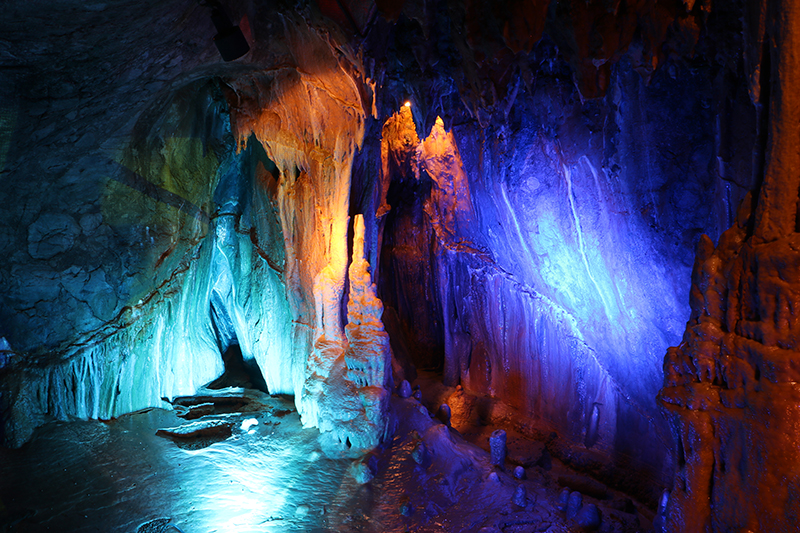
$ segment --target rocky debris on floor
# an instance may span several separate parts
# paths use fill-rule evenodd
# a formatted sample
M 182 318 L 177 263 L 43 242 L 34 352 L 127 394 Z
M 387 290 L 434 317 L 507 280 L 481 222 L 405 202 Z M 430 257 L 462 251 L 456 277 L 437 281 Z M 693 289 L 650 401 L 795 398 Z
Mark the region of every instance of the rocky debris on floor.
M 200 388 L 195 395 L 175 397 L 172 401 L 164 397 L 163 400 L 172 405 L 178 416 L 189 420 L 213 414 L 259 412 L 272 410 L 270 403 L 271 397 L 267 394 L 256 390 L 237 387 L 229 387 L 222 389 Z
M 551 431 L 539 431 L 544 440 L 536 440 L 518 430 L 513 424 L 502 425 L 515 419 L 505 412 L 508 408 L 484 398 L 478 398 L 460 387 L 446 387 L 424 372 L 414 385 L 415 389 L 421 391 L 421 403 L 429 409 L 445 404 L 451 407 L 451 425 L 461 437 L 484 450 L 495 469 L 487 479 L 498 484 L 510 478 L 514 488 L 524 486 L 529 499 L 533 499 L 539 518 L 535 521 L 486 524 L 504 532 L 557 531 L 554 527 L 564 527 L 563 531 L 639 532 L 648 530 L 654 517 L 653 510 L 640 503 L 634 503 L 631 497 L 614 489 L 552 456 L 548 448 L 558 441 L 559 436 Z M 512 506 L 522 502 L 521 494 L 512 492 L 508 501 Z M 545 504 L 554 519 L 541 519 Z
M 232 428 L 235 423 L 235 420 L 201 420 L 170 428 L 161 428 L 156 431 L 156 436 L 166 437 L 172 439 L 179 448 L 195 450 L 207 447 L 216 442 L 220 442 L 228 438 L 232 435 Z
M 175 526 L 170 524 L 171 518 L 161 517 L 149 521 L 142 524 L 137 528 L 136 533 L 164 533 L 171 530 L 176 532 Z
M 283 399 L 274 397 L 257 390 L 238 387 L 227 387 L 222 389 L 200 388 L 197 395 L 177 397 L 170 401 L 163 399 L 171 404 L 177 416 L 190 422 L 174 427 L 157 429 L 156 435 L 172 439 L 179 448 L 186 449 L 201 449 L 231 437 L 235 432 L 250 433 L 254 431 L 252 427 L 260 424 L 256 418 L 243 419 L 240 415 L 253 414 L 262 414 L 273 421 L 267 423 L 277 424 L 276 418 L 281 418 L 292 411 L 279 408 L 288 406 Z

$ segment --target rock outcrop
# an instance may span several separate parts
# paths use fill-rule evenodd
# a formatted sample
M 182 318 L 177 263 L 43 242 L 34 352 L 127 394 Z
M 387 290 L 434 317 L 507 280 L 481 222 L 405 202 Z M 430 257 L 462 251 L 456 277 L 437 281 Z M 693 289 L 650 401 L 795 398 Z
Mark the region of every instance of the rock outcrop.
M 765 69 L 751 93 L 756 99 L 769 104 L 768 138 L 763 181 L 756 202 L 744 201 L 735 226 L 723 234 L 716 248 L 707 236 L 700 240 L 694 267 L 690 300 L 692 312 L 681 344 L 669 350 L 664 361 L 664 386 L 659 396 L 677 442 L 678 470 L 667 510 L 665 531 L 796 531 L 800 509 L 800 388 L 800 354 L 800 240 L 797 197 L 800 180 L 800 130 L 800 107 L 795 89 L 800 81 L 800 10 L 793 2 L 761 2 L 759 15 L 754 18 L 758 39 L 771 43 L 770 58 L 760 57 L 760 68 Z M 749 66 L 759 68 L 758 60 Z

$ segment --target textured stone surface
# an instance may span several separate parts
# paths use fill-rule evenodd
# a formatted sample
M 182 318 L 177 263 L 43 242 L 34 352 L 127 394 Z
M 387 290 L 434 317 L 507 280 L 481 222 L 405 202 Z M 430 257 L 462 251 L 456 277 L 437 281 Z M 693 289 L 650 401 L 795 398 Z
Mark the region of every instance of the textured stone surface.
M 237 62 L 222 63 L 210 39 L 214 31 L 206 8 L 196 3 L 124 1 L 106 4 L 12 0 L 0 21 L 0 203 L 0 337 L 7 339 L 1 377 L 4 441 L 18 444 L 47 416 L 108 417 L 193 391 L 222 372 L 221 354 L 236 343 L 247 361 L 259 367 L 270 392 L 295 394 L 305 424 L 322 426 L 380 409 L 382 393 L 353 385 L 385 381 L 387 368 L 369 358 L 386 355 L 388 347 L 376 301 L 385 304 L 397 370 L 411 379 L 412 365 L 443 370 L 446 383 L 496 397 L 575 444 L 658 483 L 668 485 L 675 450 L 654 396 L 664 381 L 660 361 L 666 347 L 678 342 L 686 315 L 692 252 L 702 232 L 715 240 L 733 223 L 736 204 L 759 183 L 766 151 L 790 168 L 794 140 L 781 136 L 793 119 L 791 101 L 774 112 L 788 121 L 769 122 L 762 110 L 780 84 L 763 75 L 764 35 L 777 32 L 759 3 L 643 2 L 610 6 L 603 2 L 385 2 L 347 0 L 348 17 L 338 2 L 230 3 L 231 16 L 244 27 L 253 51 Z M 769 178 L 756 217 L 765 247 L 785 225 L 792 226 L 797 184 Z M 352 351 L 346 328 L 354 278 L 366 276 L 377 286 L 362 314 L 379 346 L 365 359 Z M 373 270 L 348 273 L 356 215 L 364 215 L 363 261 Z M 753 261 L 780 271 L 784 250 L 764 250 Z M 775 332 L 743 325 L 746 335 L 764 343 Z M 764 295 L 783 286 L 751 267 L 747 276 L 766 276 Z M 320 397 L 328 394 L 337 408 L 320 417 Z
M 667 482 L 670 472 L 670 436 L 653 399 L 662 380 L 659 368 L 663 348 L 679 338 L 687 293 L 680 280 L 688 278 L 692 256 L 687 246 L 699 236 L 698 227 L 716 233 L 727 222 L 726 207 L 701 200 L 717 195 L 715 178 L 707 172 L 713 156 L 714 131 L 708 126 L 712 88 L 685 90 L 662 74 L 647 87 L 629 65 L 618 67 L 607 99 L 582 105 L 573 87 L 568 91 L 558 84 L 559 72 L 542 73 L 536 91 L 520 91 L 506 122 L 479 128 L 470 121 L 447 132 L 442 121 L 434 121 L 428 136 L 417 134 L 414 105 L 391 116 L 381 131 L 381 168 L 385 200 L 374 203 L 382 227 L 380 282 L 382 300 L 396 310 L 417 365 L 443 367 L 446 382 L 498 397 L 585 447 L 625 454 L 627 462 Z M 686 83 L 704 85 L 698 72 L 680 71 Z M 641 113 L 659 117 L 655 131 Z M 731 188 L 732 199 L 744 193 Z M 674 150 L 688 157 L 669 156 Z
M 755 99 L 769 98 L 768 142 L 763 165 L 764 179 L 755 202 L 744 202 L 735 225 L 721 236 L 716 248 L 710 238 L 703 236 L 697 248 L 690 295 L 691 313 L 681 345 L 669 349 L 664 361 L 664 386 L 659 397 L 676 437 L 678 466 L 665 517 L 658 518 L 666 530 L 711 530 L 790 531 L 797 528 L 800 475 L 798 451 L 798 348 L 800 327 L 795 314 L 800 302 L 800 237 L 797 232 L 797 199 L 800 134 L 795 126 L 800 117 L 795 88 L 800 79 L 800 62 L 796 51 L 800 41 L 800 11 L 792 2 L 760 2 L 762 11 L 748 20 L 775 44 L 770 59 L 762 56 L 748 66 L 755 70 L 762 69 L 760 84 L 750 92 Z

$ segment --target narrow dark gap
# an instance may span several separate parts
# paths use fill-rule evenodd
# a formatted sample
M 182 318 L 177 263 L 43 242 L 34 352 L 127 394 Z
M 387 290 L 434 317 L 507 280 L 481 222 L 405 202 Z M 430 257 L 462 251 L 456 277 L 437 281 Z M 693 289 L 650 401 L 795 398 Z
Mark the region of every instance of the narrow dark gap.
M 797 199 L 795 205 L 795 232 L 800 232 L 800 188 L 799 186 L 798 191 Z
M 211 321 L 217 343 L 224 365 L 224 372 L 206 386 L 212 389 L 220 389 L 228 387 L 239 387 L 259 390 L 268 393 L 267 385 L 257 362 L 253 358 L 244 359 L 231 318 L 216 291 L 212 297 L 210 308 Z
M 444 367 L 444 335 L 442 303 L 438 299 L 439 292 L 435 252 L 435 235 L 428 221 L 424 208 L 425 200 L 431 196 L 432 181 L 424 172 L 421 178 L 392 179 L 387 196 L 387 202 L 392 207 L 386 218 L 380 255 L 380 275 L 378 290 L 385 307 L 384 322 L 392 340 L 392 348 L 396 351 L 396 344 L 400 344 L 408 359 L 416 368 L 441 373 Z
M 770 105 L 771 101 L 771 64 L 770 39 L 769 35 L 764 35 L 762 46 L 760 77 L 760 101 L 756 106 L 758 115 L 757 120 L 757 132 L 754 153 L 755 165 L 754 171 L 756 176 L 755 187 L 751 196 L 752 206 L 752 214 L 756 212 L 757 202 L 764 179 L 766 168 L 766 154 L 769 138 Z M 755 216 L 751 216 L 747 228 L 747 236 L 749 237 L 753 234 L 755 223 Z
M 237 342 L 229 346 L 222 355 L 224 370 L 223 374 L 206 386 L 211 389 L 221 389 L 229 387 L 238 387 L 258 390 L 267 393 L 267 386 L 257 362 L 253 359 L 244 360 L 240 346 Z

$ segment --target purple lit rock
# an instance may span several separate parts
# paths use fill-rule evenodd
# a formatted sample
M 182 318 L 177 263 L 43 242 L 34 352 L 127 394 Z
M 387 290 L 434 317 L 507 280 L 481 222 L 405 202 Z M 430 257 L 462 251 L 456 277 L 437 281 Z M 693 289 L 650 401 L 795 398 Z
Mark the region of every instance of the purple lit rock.
M 441 422 L 447 426 L 450 426 L 451 422 L 451 411 L 450 407 L 446 404 L 442 404 L 439 408 L 437 412 L 437 417 Z
M 557 508 L 562 512 L 566 512 L 570 497 L 570 488 L 564 488 L 559 495 L 559 499 L 557 504 Z
M 491 463 L 496 466 L 502 466 L 504 465 L 507 453 L 507 448 L 506 444 L 507 440 L 507 436 L 505 430 L 500 429 L 493 431 L 489 439 L 491 455 Z
M 521 484 L 516 487 L 512 500 L 514 504 L 521 507 L 525 507 L 527 504 L 527 492 L 526 488 L 524 484 Z
M 579 526 L 580 527 L 585 530 L 592 531 L 598 529 L 601 524 L 601 515 L 597 506 L 591 503 L 582 507 L 576 515 L 574 519 Z
M 403 380 L 400 385 L 398 389 L 398 395 L 402 398 L 408 398 L 412 395 L 412 391 L 410 383 L 406 380 Z
M 566 514 L 567 518 L 574 518 L 578 513 L 581 509 L 583 505 L 583 500 L 582 496 L 580 492 L 575 491 L 570 493 L 566 508 Z

